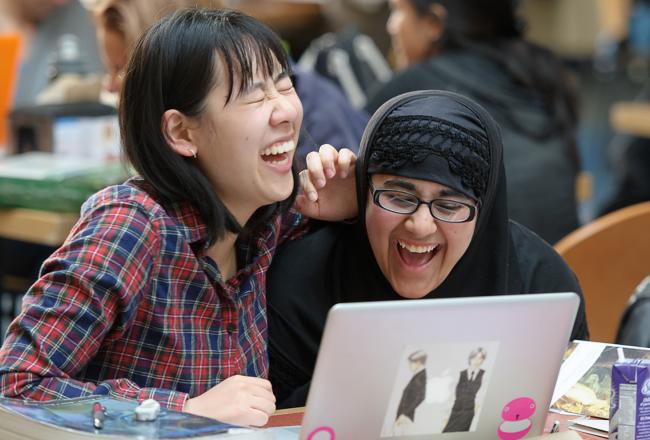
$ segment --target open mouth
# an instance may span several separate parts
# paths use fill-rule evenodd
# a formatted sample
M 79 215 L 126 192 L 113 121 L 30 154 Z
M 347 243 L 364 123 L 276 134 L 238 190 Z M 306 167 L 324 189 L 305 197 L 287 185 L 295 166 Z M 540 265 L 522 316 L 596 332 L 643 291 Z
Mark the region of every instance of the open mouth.
M 404 263 L 409 266 L 423 266 L 430 262 L 435 256 L 439 249 L 439 244 L 423 245 L 415 245 L 403 242 L 398 240 L 396 245 L 398 254 Z
M 282 165 L 287 163 L 290 159 L 290 153 L 295 150 L 296 146 L 293 140 L 277 143 L 269 147 L 262 151 L 261 156 L 264 161 L 271 164 L 278 165 Z

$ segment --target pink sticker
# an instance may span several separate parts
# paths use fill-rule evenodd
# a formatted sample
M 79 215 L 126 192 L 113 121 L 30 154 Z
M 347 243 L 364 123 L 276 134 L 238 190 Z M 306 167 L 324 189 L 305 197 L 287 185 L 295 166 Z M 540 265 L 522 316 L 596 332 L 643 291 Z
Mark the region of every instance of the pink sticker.
M 326 426 L 322 426 L 315 429 L 311 432 L 307 438 L 307 440 L 313 440 L 316 434 L 323 432 L 327 433 L 330 437 L 327 439 L 321 439 L 323 440 L 335 440 L 335 431 L 330 427 Z M 319 438 L 318 440 L 321 440 L 320 437 L 322 437 L 321 435 Z
M 533 399 L 526 397 L 521 397 L 512 400 L 505 405 L 501 414 L 503 421 L 500 425 L 497 431 L 499 439 L 504 440 L 518 440 L 526 436 L 532 427 L 532 422 L 530 419 L 534 414 L 536 410 L 536 404 Z

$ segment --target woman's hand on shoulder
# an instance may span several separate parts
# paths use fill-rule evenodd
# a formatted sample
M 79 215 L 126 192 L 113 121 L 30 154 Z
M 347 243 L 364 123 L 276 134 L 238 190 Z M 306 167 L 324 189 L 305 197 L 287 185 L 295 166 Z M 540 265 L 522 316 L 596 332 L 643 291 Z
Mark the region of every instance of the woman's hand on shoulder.
M 344 148 L 337 151 L 333 146 L 326 144 L 321 146 L 318 152 L 311 152 L 306 156 L 307 169 L 300 172 L 301 193 L 297 198 L 297 207 L 303 215 L 319 220 L 334 221 L 339 221 L 356 217 L 358 213 L 356 193 L 355 170 L 356 156 L 351 150 Z
M 216 419 L 223 422 L 245 426 L 264 426 L 275 410 L 275 397 L 272 391 L 271 383 L 266 379 L 236 375 L 224 380 L 206 392 L 194 398 L 188 399 L 182 411 Z

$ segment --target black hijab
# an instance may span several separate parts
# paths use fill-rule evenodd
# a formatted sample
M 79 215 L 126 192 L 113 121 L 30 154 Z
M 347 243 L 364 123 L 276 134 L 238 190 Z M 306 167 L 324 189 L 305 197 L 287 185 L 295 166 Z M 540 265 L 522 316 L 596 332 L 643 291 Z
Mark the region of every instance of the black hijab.
M 393 98 L 380 107 L 371 119 L 363 136 L 357 164 L 357 195 L 359 206 L 359 219 L 364 219 L 371 173 L 377 172 L 433 181 L 454 188 L 481 202 L 476 227 L 470 246 L 442 284 L 425 297 L 430 298 L 469 296 L 479 296 L 508 292 L 510 282 L 516 282 L 516 274 L 511 273 L 509 263 L 509 227 L 507 214 L 505 174 L 502 159 L 502 145 L 498 127 L 492 118 L 480 105 L 460 95 L 449 92 L 431 90 L 407 93 Z M 341 279 L 326 288 L 325 296 L 335 295 L 336 302 L 348 302 L 390 299 L 402 299 L 392 288 L 378 267 L 367 238 L 365 220 L 357 223 L 355 228 L 344 228 L 345 242 L 331 257 L 329 270 L 334 282 L 340 273 Z M 405 150 L 397 156 L 381 162 L 376 153 L 377 140 L 384 144 L 384 128 L 406 118 L 417 118 L 413 127 L 393 129 L 388 144 L 395 150 Z M 482 145 L 474 145 L 475 150 L 488 149 L 484 154 L 485 166 L 483 172 L 461 173 L 473 164 L 472 145 L 467 139 L 480 139 Z M 418 147 L 412 149 L 414 137 L 421 139 L 420 131 L 434 132 L 426 140 L 429 144 L 428 153 L 418 157 Z M 475 174 L 465 181 L 480 181 L 473 184 L 459 183 L 458 174 Z M 456 163 L 458 173 L 450 172 L 448 163 Z M 423 131 L 418 121 L 432 120 Z
M 493 119 L 481 106 L 469 99 L 451 92 L 429 90 L 408 93 L 393 98 L 378 109 L 369 122 L 363 136 L 356 168 L 359 221 L 354 224 L 329 224 L 301 239 L 282 247 L 275 256 L 267 280 L 270 373 L 275 392 L 281 406 L 303 405 L 329 307 L 337 303 L 404 299 L 394 291 L 377 264 L 366 234 L 365 213 L 371 172 L 378 172 L 434 181 L 462 192 L 479 202 L 478 218 L 470 246 L 441 285 L 428 294 L 426 298 L 466 297 L 555 291 L 580 291 L 575 279 L 560 258 L 561 270 L 556 267 L 559 258 L 547 244 L 527 230 L 523 232 L 526 250 L 513 242 L 513 226 L 517 237 L 522 227 L 510 222 L 507 215 L 506 185 L 499 128 Z M 557 281 L 536 286 L 531 284 L 529 275 L 522 276 L 518 254 L 527 253 L 534 256 L 527 273 L 538 272 L 539 261 L 558 272 Z M 398 153 L 391 155 L 382 150 L 382 145 Z

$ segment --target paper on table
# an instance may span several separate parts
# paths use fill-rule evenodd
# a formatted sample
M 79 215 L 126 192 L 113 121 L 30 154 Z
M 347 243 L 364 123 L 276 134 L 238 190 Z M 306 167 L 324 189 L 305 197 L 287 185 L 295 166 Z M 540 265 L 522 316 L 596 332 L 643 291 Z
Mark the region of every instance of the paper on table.
M 553 440 L 581 440 L 581 437 L 576 432 L 570 431 L 561 432 L 552 434 L 543 434 L 543 435 L 530 438 L 527 440 L 550 440 L 551 436 Z
M 605 419 L 573 419 L 568 422 L 572 424 L 568 428 L 578 431 L 606 438 L 610 437 L 609 436 L 609 421 Z
M 597 361 L 607 344 L 584 341 L 576 341 L 577 345 L 572 354 L 562 363 L 552 398 L 551 403 L 552 405 L 561 397 L 569 391 L 585 374 L 594 364 Z
M 552 410 L 558 410 L 605 419 L 609 418 L 609 413 L 611 386 L 611 370 L 614 363 L 623 359 L 650 359 L 650 352 L 648 348 L 582 341 L 574 341 L 572 345 L 568 348 L 560 371 L 552 399 Z

